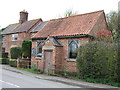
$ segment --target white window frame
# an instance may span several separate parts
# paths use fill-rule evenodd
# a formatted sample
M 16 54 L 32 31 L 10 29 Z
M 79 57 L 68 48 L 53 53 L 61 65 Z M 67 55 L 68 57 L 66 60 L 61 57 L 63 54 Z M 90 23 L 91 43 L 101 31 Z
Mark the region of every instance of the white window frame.
M 6 36 L 3 36 L 2 39 L 3 42 L 6 41 Z
M 73 41 L 78 45 L 78 49 L 80 45 L 80 40 L 76 39 L 74 40 L 68 40 L 68 57 L 67 61 L 76 61 L 76 58 L 70 58 L 69 55 L 69 45 L 70 45 L 69 41 Z M 78 40 L 78 43 L 75 41 Z
M 40 45 L 42 45 L 44 41 L 39 41 L 38 43 L 37 41 L 37 46 L 36 55 L 37 53 L 36 57 L 43 57 L 41 56 L 37 56 L 39 52 L 39 47 L 41 47 L 41 51 L 43 47 Z M 42 52 L 41 53 L 42 55 Z
M 12 34 L 12 41 L 17 41 L 18 39 L 18 34 Z

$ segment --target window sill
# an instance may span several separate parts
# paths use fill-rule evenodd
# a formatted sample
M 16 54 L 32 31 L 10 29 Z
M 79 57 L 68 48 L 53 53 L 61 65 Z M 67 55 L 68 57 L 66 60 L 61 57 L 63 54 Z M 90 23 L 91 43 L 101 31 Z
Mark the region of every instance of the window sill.
M 67 59 L 67 62 L 76 62 L 76 59 Z
M 36 60 L 41 60 L 43 58 L 41 57 L 35 57 Z
M 11 40 L 14 41 L 19 41 L 17 40 Z

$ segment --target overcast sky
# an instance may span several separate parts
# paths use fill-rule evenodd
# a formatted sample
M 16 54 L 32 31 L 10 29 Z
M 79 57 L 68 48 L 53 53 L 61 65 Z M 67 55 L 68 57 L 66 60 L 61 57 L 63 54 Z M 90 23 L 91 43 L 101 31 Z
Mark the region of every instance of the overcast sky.
M 44 19 L 42 20 L 44 21 L 52 19 L 57 18 L 60 16 L 64 15 L 65 11 L 69 9 L 72 9 L 73 11 L 77 11 L 78 13 L 79 14 L 91 12 L 100 10 L 104 10 L 106 14 L 113 10 L 118 10 L 118 3 L 120 0 L 1 0 L 0 3 L 0 28 L 3 28 L 10 24 L 17 23 L 19 22 L 19 12 L 25 9 L 29 14 L 28 19 L 30 20 L 40 18 Z

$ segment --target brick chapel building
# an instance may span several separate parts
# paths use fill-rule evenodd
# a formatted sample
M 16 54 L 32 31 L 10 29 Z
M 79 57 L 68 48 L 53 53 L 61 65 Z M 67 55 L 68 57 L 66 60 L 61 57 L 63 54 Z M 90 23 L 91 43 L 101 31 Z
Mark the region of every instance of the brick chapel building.
M 46 22 L 46 25 L 40 30 L 32 37 L 32 57 L 31 59 L 32 65 L 36 65 L 40 70 L 46 73 L 53 73 L 57 71 L 63 71 L 65 70 L 69 72 L 76 72 L 76 60 L 78 48 L 82 45 L 90 42 L 91 41 L 91 37 L 93 37 L 100 31 L 104 30 L 108 30 L 108 29 L 104 12 L 103 10 L 99 11 L 84 14 L 76 15 L 68 17 L 58 19 L 54 19 Z

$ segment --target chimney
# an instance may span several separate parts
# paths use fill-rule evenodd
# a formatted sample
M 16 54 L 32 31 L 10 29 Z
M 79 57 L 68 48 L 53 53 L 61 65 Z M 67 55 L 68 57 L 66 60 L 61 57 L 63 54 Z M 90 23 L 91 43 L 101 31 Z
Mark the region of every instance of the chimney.
M 28 15 L 27 11 L 24 10 L 20 12 L 20 18 L 19 23 L 21 24 L 28 20 Z

